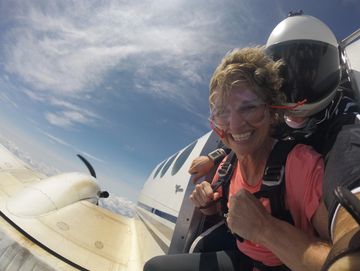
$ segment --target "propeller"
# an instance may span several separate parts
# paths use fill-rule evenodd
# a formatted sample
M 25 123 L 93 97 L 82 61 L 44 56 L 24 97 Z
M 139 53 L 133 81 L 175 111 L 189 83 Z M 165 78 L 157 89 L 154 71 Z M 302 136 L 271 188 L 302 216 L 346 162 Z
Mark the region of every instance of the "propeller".
M 88 160 L 83 157 L 82 155 L 78 154 L 77 155 L 81 161 L 85 164 L 89 171 L 92 177 L 96 178 L 96 174 L 94 169 Z M 108 198 L 109 196 L 109 195 L 108 191 L 99 191 L 98 193 L 98 197 L 101 198 Z
M 88 169 L 92 177 L 93 176 L 95 178 L 96 178 L 96 174 L 94 168 L 92 166 L 82 155 L 78 154 L 77 155 L 82 161 L 86 166 Z

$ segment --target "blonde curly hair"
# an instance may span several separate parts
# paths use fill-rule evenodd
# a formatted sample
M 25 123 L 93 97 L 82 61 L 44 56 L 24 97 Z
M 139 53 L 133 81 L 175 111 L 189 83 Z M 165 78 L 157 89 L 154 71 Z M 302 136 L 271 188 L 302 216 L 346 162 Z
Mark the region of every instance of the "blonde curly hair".
M 221 104 L 225 101 L 233 87 L 244 83 L 248 85 L 261 100 L 270 105 L 280 104 L 285 100 L 285 96 L 280 90 L 283 80 L 279 74 L 279 69 L 283 64 L 281 60 L 277 61 L 273 61 L 270 57 L 266 55 L 264 46 L 255 46 L 257 47 L 238 48 L 233 50 L 226 54 L 214 72 L 210 82 L 209 102 L 211 112 L 214 108 L 215 104 L 215 97 L 220 99 Z M 282 112 L 271 109 L 270 112 L 277 115 Z

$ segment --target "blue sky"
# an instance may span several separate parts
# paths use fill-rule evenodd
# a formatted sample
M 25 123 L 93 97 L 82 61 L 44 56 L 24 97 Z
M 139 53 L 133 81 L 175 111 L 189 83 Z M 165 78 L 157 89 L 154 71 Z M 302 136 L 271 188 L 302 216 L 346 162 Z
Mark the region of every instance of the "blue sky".
M 326 23 L 340 40 L 359 28 L 360 3 L 356 0 L 329 1 L 259 0 L 172 0 L 92 1 L 0 0 L 0 140 L 33 166 L 49 173 L 59 171 L 84 170 L 84 166 L 76 157 L 77 152 L 83 154 L 94 166 L 101 185 L 116 195 L 134 200 L 142 185 L 154 166 L 208 131 L 208 108 L 207 99 L 209 78 L 223 55 L 231 48 L 264 44 L 272 29 L 292 10 L 304 9 L 305 14 L 316 16 Z

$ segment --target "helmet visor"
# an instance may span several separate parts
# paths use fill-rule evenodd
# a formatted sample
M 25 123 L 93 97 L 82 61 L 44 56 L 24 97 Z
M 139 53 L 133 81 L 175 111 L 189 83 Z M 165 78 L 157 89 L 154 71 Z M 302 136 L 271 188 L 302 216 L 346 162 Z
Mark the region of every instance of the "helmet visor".
M 287 103 L 297 103 L 306 99 L 307 104 L 318 103 L 325 99 L 335 91 L 340 81 L 341 74 L 338 48 L 332 45 L 320 41 L 306 40 L 290 40 L 288 41 L 271 45 L 267 48 L 267 52 L 272 56 L 274 60 L 282 59 L 285 64 L 281 72 L 284 79 L 282 90 L 285 94 L 287 99 Z

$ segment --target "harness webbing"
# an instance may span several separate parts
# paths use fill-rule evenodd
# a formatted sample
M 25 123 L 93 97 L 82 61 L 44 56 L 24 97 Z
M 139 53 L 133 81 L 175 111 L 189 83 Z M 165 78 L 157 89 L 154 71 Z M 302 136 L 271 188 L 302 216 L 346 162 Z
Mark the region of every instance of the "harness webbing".
M 262 184 L 260 190 L 253 194 L 258 198 L 268 198 L 270 202 L 272 216 L 290 223 L 293 224 L 293 221 L 290 213 L 287 209 L 285 205 L 285 193 L 286 189 L 285 184 L 285 168 L 287 156 L 297 143 L 298 142 L 291 140 L 286 141 L 278 141 L 273 148 L 268 158 L 266 166 L 264 171 Z
M 226 214 L 228 211 L 227 203 L 228 201 L 228 194 L 229 190 L 230 182 L 236 162 L 237 162 L 237 158 L 234 152 L 230 152 L 227 157 L 225 162 L 223 163 L 218 171 L 219 178 L 216 183 L 215 182 L 212 186 L 213 191 L 216 191 L 221 185 L 222 191 L 222 196 L 220 200 L 221 202 L 221 208 L 222 214 Z
M 269 198 L 272 215 L 277 218 L 293 224 L 293 221 L 289 211 L 285 208 L 285 166 L 287 157 L 289 153 L 297 143 L 296 141 L 278 141 L 273 148 L 268 158 L 263 177 L 263 181 L 260 189 L 261 190 L 253 194 L 258 198 Z M 237 159 L 235 154 L 232 151 L 228 156 L 226 160 L 218 171 L 219 178 L 217 182 L 211 186 L 215 192 L 221 185 L 222 189 L 221 208 L 222 214 L 228 214 L 228 198 L 230 182 Z
M 285 206 L 285 167 L 287 156 L 296 144 L 298 142 L 291 140 L 293 141 L 278 141 L 273 148 L 268 158 L 264 172 L 262 184 L 260 189 L 261 190 L 253 194 L 258 198 L 268 198 L 270 202 L 272 216 L 290 223 L 294 224 L 290 213 Z M 230 182 L 237 160 L 236 156 L 234 152 L 230 152 L 227 157 L 225 162 L 222 165 L 218 171 L 219 178 L 217 182 L 212 185 L 213 191 L 216 191 L 220 186 L 222 187 L 221 208 L 222 215 L 228 214 L 228 198 Z M 289 270 L 285 265 L 270 267 L 265 265 L 260 262 L 254 260 L 253 263 L 256 268 L 263 271 L 272 270 Z M 234 233 L 234 235 L 238 241 L 242 242 L 243 238 Z

